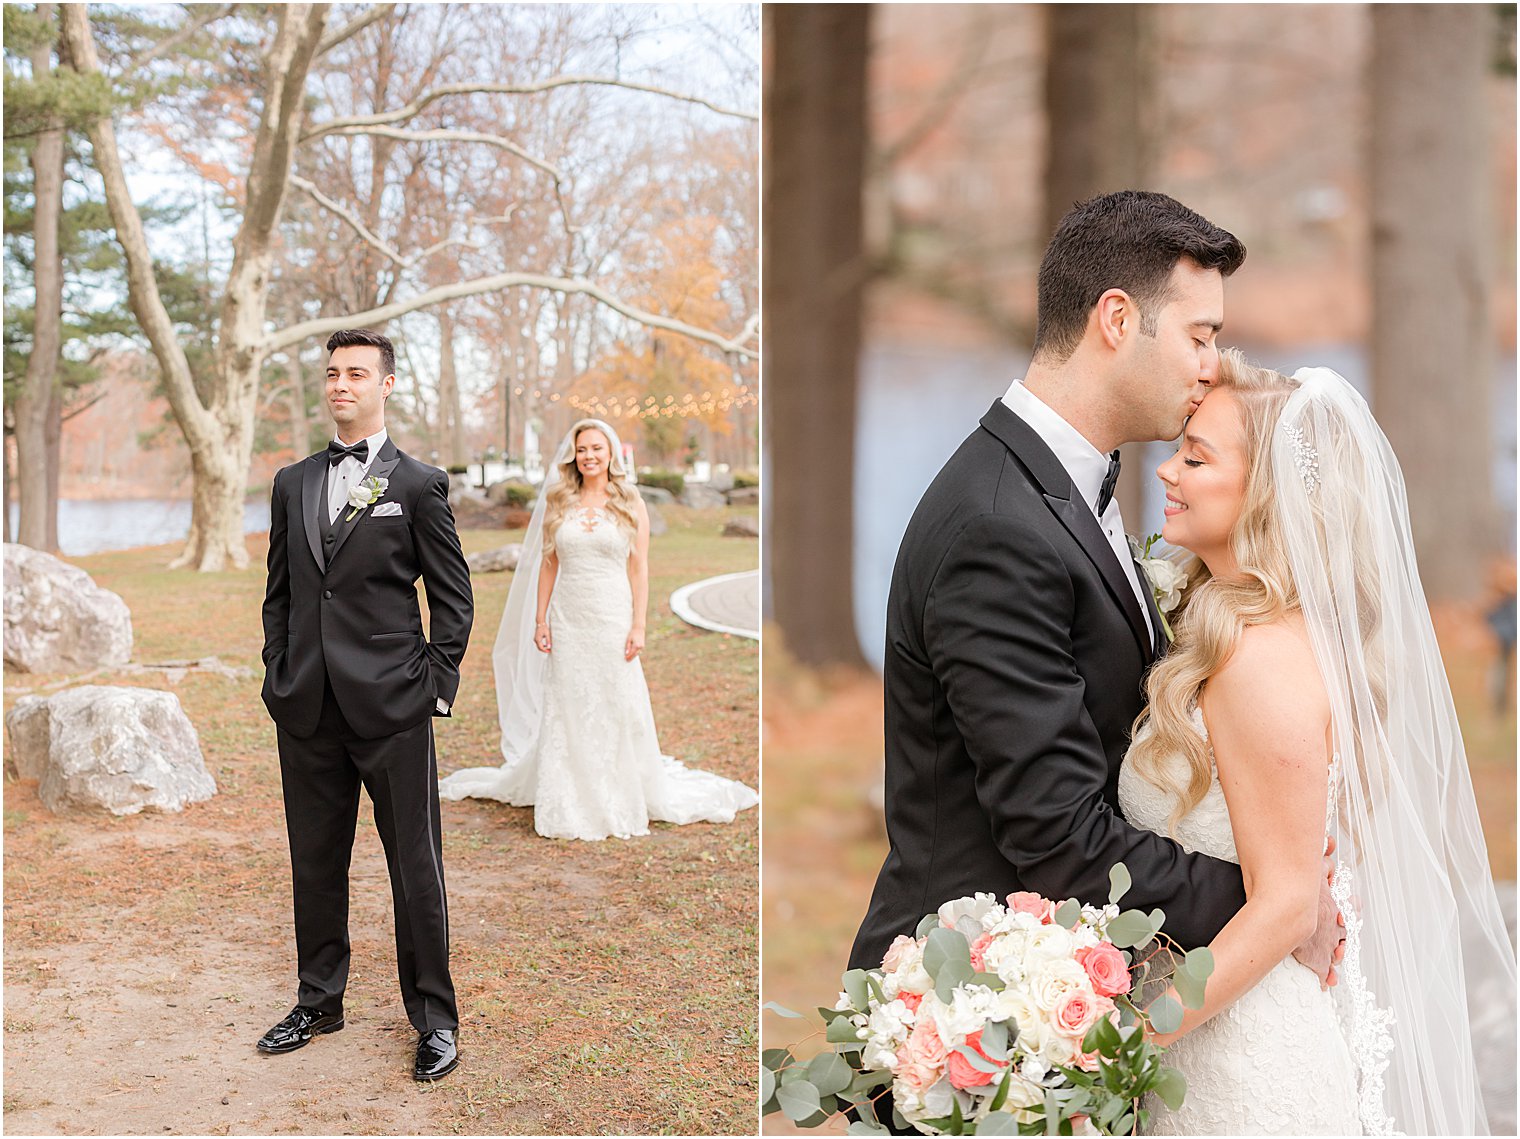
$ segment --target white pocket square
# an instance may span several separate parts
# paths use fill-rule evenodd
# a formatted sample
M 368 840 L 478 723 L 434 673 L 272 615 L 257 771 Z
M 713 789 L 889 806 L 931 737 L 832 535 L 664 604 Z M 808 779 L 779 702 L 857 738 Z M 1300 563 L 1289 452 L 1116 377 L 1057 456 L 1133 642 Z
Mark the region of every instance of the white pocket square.
M 402 505 L 398 502 L 389 502 L 376 505 L 373 510 L 373 517 L 381 517 L 400 516 L 402 513 Z

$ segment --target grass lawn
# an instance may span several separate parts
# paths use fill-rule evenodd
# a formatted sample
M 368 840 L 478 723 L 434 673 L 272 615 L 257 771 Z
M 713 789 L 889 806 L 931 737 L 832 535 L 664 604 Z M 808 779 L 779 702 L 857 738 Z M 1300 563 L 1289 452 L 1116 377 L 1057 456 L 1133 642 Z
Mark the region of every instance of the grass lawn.
M 258 1056 L 253 1041 L 293 1004 L 296 982 L 287 851 L 274 729 L 260 700 L 265 536 L 250 534 L 248 570 L 202 575 L 164 569 L 175 548 L 143 549 L 72 559 L 132 608 L 136 664 L 212 656 L 250 671 L 237 681 L 206 672 L 99 675 L 86 681 L 173 689 L 196 727 L 219 794 L 176 815 L 54 816 L 40 805 L 35 781 L 6 780 L 4 801 L 5 1129 L 13 1133 L 753 1133 L 755 1106 L 758 812 L 746 812 L 732 825 L 655 826 L 649 838 L 598 843 L 550 842 L 533 834 L 531 810 L 475 801 L 442 804 L 454 975 L 461 1005 L 461 1069 L 435 1085 L 415 1085 L 408 1072 L 415 1040 L 397 991 L 389 886 L 366 797 L 351 875 L 352 965 L 344 1029 L 286 1057 Z M 756 544 L 719 535 L 726 512 L 667 508 L 670 531 L 652 541 L 651 608 L 645 664 L 663 749 L 691 765 L 756 785 L 758 652 L 755 641 L 694 630 L 671 615 L 666 599 L 680 584 L 757 565 Z M 499 760 L 490 654 L 511 574 L 475 578 L 476 623 L 452 720 L 434 721 L 442 772 Z M 6 710 L 26 691 L 48 694 L 65 678 L 6 672 Z M 518 538 L 501 531 L 464 531 L 467 554 Z

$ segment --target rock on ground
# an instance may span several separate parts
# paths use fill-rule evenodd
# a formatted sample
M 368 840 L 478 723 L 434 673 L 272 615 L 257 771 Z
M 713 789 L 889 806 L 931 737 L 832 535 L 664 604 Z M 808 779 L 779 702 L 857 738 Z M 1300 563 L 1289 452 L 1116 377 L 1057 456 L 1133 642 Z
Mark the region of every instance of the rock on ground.
M 680 498 L 681 504 L 691 508 L 700 509 L 708 509 L 721 508 L 727 506 L 727 498 L 723 493 L 701 484 L 687 484 Z
M 54 813 L 71 809 L 104 810 L 116 815 L 136 814 L 146 808 L 178 812 L 188 803 L 206 800 L 216 794 L 216 785 L 204 762 L 196 732 L 174 694 L 156 689 L 112 686 L 80 686 L 49 697 L 23 697 L 6 719 L 11 755 L 19 776 L 39 778 L 39 798 Z
M 24 672 L 64 673 L 124 665 L 130 660 L 132 648 L 131 614 L 121 596 L 97 586 L 85 571 L 48 554 L 23 545 L 4 544 L 4 663 Z
M 639 484 L 638 492 L 647 505 L 670 505 L 676 502 L 675 496 L 669 491 L 661 487 Z
M 753 505 L 758 505 L 760 496 L 760 488 L 753 486 L 737 487 L 729 491 L 726 496 L 728 505 L 732 506 Z
M 760 532 L 758 519 L 747 514 L 728 519 L 722 531 L 723 536 L 732 537 L 743 537 L 758 538 Z
M 508 571 L 515 571 L 520 561 L 523 547 L 520 543 L 514 543 L 505 546 L 468 555 L 466 559 L 471 573 L 484 573 Z
M 668 523 L 655 504 L 646 501 L 646 509 L 649 519 L 650 530 L 651 536 L 658 536 L 664 534 L 668 528 Z

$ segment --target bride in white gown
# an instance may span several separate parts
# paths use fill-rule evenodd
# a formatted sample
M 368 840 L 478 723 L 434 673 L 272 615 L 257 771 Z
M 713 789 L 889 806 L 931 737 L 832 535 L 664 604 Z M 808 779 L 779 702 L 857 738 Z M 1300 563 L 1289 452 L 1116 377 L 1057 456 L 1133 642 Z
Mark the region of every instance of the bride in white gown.
M 545 837 L 593 840 L 649 834 L 649 820 L 677 823 L 728 822 L 759 799 L 742 783 L 688 768 L 660 751 L 648 692 L 639 659 L 644 643 L 648 587 L 648 513 L 624 469 L 619 438 L 607 423 L 589 418 L 575 424 L 557 449 L 525 538 L 493 654 L 504 763 L 498 767 L 460 770 L 439 781 L 442 798 L 480 797 L 534 808 L 534 830 Z
M 1220 381 L 1187 425 L 1179 452 L 1158 470 L 1167 491 L 1165 540 L 1193 552 L 1174 646 L 1147 677 L 1149 702 L 1121 771 L 1118 797 L 1128 821 L 1242 866 L 1248 902 L 1211 944 L 1216 964 L 1203 1009 L 1188 1012 L 1178 1033 L 1157 1038 L 1188 1082 L 1186 1102 L 1175 1114 L 1156 1101 L 1150 1131 L 1156 1134 L 1488 1134 L 1476 1073 L 1470 1024 L 1485 1003 L 1514 999 L 1515 961 L 1494 891 L 1456 716 L 1416 570 L 1401 472 L 1364 401 L 1346 381 L 1327 369 L 1302 369 L 1291 379 L 1251 366 L 1233 349 L 1222 354 Z M 1290 954 L 1314 923 L 1326 836 L 1336 843 L 1332 891 L 1348 926 L 1339 987 L 1328 990 Z

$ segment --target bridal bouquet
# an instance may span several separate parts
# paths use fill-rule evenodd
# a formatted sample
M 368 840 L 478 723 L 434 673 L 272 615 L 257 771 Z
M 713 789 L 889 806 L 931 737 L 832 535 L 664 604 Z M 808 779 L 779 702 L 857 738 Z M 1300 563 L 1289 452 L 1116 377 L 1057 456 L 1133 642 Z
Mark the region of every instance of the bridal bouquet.
M 1179 957 L 1159 951 L 1162 910 L 1120 912 L 1117 903 L 1131 883 L 1122 863 L 1112 869 L 1109 905 L 1099 908 L 1070 899 L 1059 904 L 1030 892 L 1013 893 L 1001 904 L 990 893 L 955 899 L 923 919 L 915 937 L 898 936 L 878 969 L 848 971 L 834 1008 L 819 1008 L 831 1049 L 800 1063 L 789 1049 L 767 1049 L 762 1056 L 761 1095 L 764 1112 L 781 1111 L 802 1127 L 818 1126 L 835 1113 L 858 1108 L 850 1135 L 886 1135 L 876 1122 L 871 1103 L 891 1088 L 897 1122 L 927 1134 L 1124 1134 L 1138 1131 L 1148 1119 L 1140 1098 L 1152 1091 L 1175 1110 L 1186 1091 L 1183 1075 L 1163 1064 L 1164 1050 L 1148 1041 L 1141 1023 L 1167 1033 L 1181 1025 L 1182 1004 L 1165 994 L 1141 1009 L 1135 995 L 1166 979 L 1188 1007 L 1200 1007 L 1213 958 L 1205 947 Z M 784 1016 L 800 1016 L 771 1002 L 766 1007 Z

